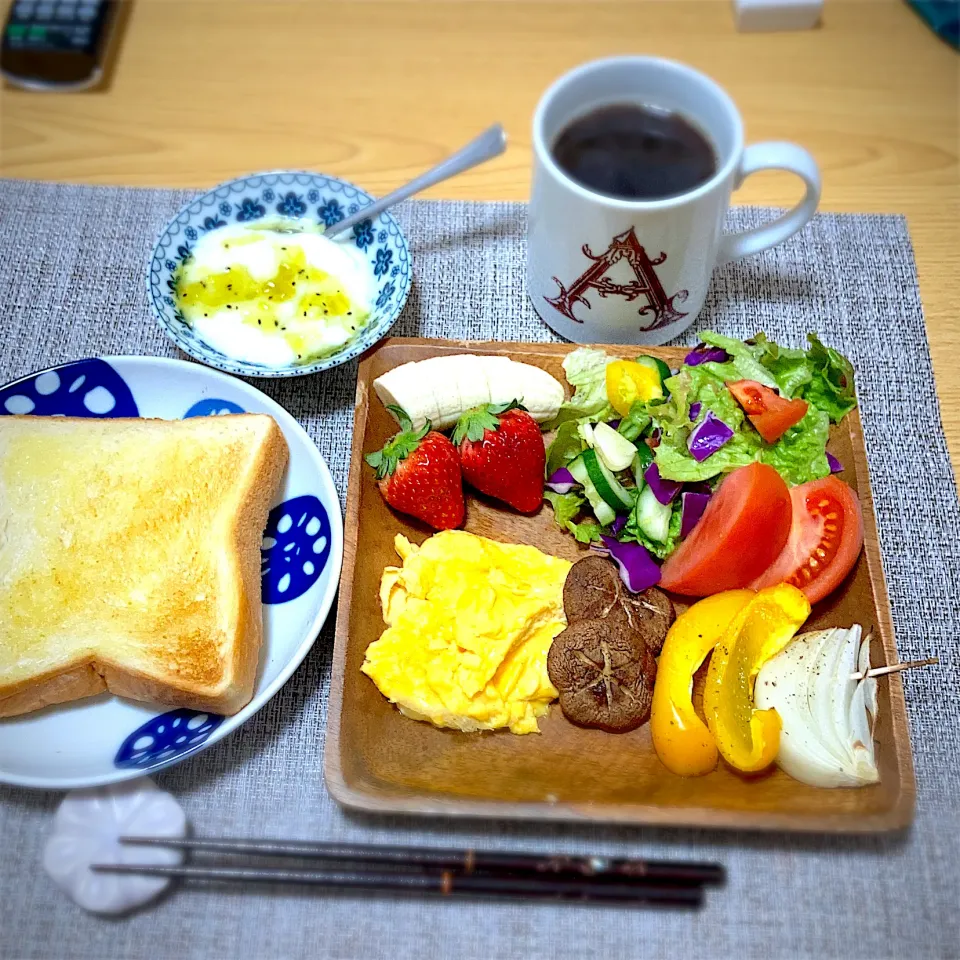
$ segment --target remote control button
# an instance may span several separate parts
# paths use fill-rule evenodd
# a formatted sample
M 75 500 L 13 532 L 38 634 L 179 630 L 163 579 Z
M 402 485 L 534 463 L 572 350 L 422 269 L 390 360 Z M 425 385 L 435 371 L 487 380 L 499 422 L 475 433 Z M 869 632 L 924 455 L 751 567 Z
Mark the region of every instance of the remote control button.
M 13 16 L 19 19 L 26 20 L 30 19 L 34 13 L 35 5 L 32 0 L 21 0 L 13 7 Z
M 98 7 L 96 4 L 86 3 L 77 8 L 77 17 L 81 20 L 88 21 L 93 21 L 98 16 Z
M 71 45 L 75 47 L 84 47 L 90 42 L 91 32 L 89 27 L 84 26 L 82 27 L 74 27 L 72 31 L 71 40 Z
M 28 29 L 27 38 L 29 41 L 42 42 L 46 40 L 46 27 L 42 25 L 31 25 Z
M 22 24 L 17 25 L 11 24 L 6 28 L 6 35 L 8 40 L 12 46 L 21 46 L 25 38 L 27 27 Z
M 36 18 L 40 20 L 51 20 L 54 14 L 54 4 L 51 2 L 40 2 L 36 8 Z
M 55 15 L 58 20 L 67 21 L 71 21 L 75 19 L 76 13 L 76 3 L 61 2 L 56 7 Z

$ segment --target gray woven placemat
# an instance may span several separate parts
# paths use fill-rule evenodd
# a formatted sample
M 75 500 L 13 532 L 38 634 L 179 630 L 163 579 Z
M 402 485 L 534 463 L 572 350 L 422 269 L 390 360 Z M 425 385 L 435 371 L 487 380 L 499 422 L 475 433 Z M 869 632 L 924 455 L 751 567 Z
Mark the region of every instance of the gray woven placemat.
M 593 957 L 960 956 L 960 704 L 956 634 L 960 618 L 960 513 L 939 417 L 909 237 L 900 216 L 819 215 L 802 235 L 774 251 L 719 271 L 699 324 L 744 337 L 759 328 L 794 345 L 811 329 L 852 356 L 859 374 L 859 391 L 899 650 L 904 658 L 939 653 L 942 666 L 904 677 L 919 785 L 916 824 L 906 836 L 894 838 L 818 838 L 562 825 L 513 824 L 357 816 L 341 812 L 323 788 L 322 761 L 333 617 L 301 668 L 276 698 L 243 728 L 201 756 L 155 778 L 179 797 L 198 830 L 211 835 L 266 835 L 339 840 L 515 847 L 534 850 L 716 858 L 728 865 L 730 882 L 698 913 L 314 896 L 290 891 L 182 890 L 142 914 L 114 922 L 87 916 L 59 894 L 39 868 L 40 854 L 59 795 L 0 788 L 0 955 L 7 957 L 221 957 L 468 958 Z M 184 192 L 94 188 L 0 181 L 0 382 L 51 363 L 100 354 L 135 353 L 178 355 L 148 314 L 141 274 L 154 236 L 186 196 Z M 397 211 L 412 245 L 415 274 L 413 293 L 395 334 L 521 340 L 552 339 L 524 298 L 524 205 L 514 203 L 410 202 Z M 356 364 L 300 381 L 257 384 L 301 419 L 328 461 L 339 489 L 345 491 Z M 754 224 L 770 212 L 739 207 L 730 213 L 731 226 Z

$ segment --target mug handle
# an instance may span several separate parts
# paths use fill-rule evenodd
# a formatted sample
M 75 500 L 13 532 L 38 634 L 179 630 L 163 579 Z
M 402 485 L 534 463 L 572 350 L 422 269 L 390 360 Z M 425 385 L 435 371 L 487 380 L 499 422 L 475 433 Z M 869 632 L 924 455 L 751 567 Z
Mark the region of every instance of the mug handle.
M 806 190 L 803 199 L 793 208 L 770 223 L 741 232 L 721 236 L 717 260 L 720 264 L 758 253 L 785 241 L 803 228 L 815 214 L 821 194 L 821 178 L 817 164 L 809 152 L 798 145 L 787 142 L 765 142 L 747 146 L 743 152 L 734 187 L 738 189 L 748 175 L 765 169 L 783 169 L 796 174 L 805 182 Z

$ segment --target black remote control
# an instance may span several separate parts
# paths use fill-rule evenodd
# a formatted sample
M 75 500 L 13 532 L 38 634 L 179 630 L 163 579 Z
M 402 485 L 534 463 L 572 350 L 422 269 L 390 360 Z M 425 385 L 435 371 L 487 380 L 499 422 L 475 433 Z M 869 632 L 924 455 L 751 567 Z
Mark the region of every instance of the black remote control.
M 29 89 L 44 90 L 77 90 L 93 86 L 101 79 L 103 60 L 119 0 L 14 0 L 3 31 L 0 49 L 0 72 L 12 84 Z

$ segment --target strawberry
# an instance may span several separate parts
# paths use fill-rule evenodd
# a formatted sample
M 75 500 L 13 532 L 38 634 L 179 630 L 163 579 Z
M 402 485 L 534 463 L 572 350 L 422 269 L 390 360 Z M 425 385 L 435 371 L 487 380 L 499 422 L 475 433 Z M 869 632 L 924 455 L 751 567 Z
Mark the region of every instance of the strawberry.
M 367 455 L 365 461 L 375 469 L 380 491 L 385 501 L 396 510 L 416 517 L 438 530 L 456 528 L 463 522 L 465 509 L 459 460 L 456 448 L 444 435 L 432 430 L 429 419 L 421 429 L 414 431 L 409 416 L 400 407 L 388 406 L 399 419 L 401 431 L 389 440 L 381 450 Z
M 537 510 L 543 499 L 545 460 L 545 448 L 539 425 L 517 401 L 501 405 L 486 404 L 465 413 L 458 422 L 453 435 L 453 443 L 458 446 L 463 477 L 474 487 L 484 493 L 508 503 L 520 512 L 529 513 Z

